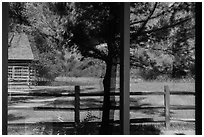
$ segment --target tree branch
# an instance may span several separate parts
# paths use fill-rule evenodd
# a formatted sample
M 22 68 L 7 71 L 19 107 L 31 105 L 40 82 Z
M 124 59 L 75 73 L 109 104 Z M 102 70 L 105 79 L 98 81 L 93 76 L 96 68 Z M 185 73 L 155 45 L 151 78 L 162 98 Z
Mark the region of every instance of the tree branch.
M 106 54 L 99 50 L 91 46 L 90 46 L 89 46 L 84 45 L 79 47 L 82 48 L 86 51 L 87 51 L 88 48 L 88 50 L 89 51 L 85 53 L 89 54 L 91 56 L 102 60 L 105 61 L 107 60 L 106 55 Z M 93 54 L 89 52 L 90 51 L 91 51 L 95 52 Z
M 172 28 L 176 26 L 186 22 L 190 20 L 192 18 L 188 18 L 186 19 L 185 19 L 176 23 L 169 25 L 164 26 L 160 28 L 150 30 L 146 31 L 140 33 L 141 35 L 153 33 L 152 32 L 160 31 L 165 29 Z
M 172 8 L 174 4 L 170 6 L 167 10 L 163 11 L 162 12 L 157 14 L 158 15 L 153 16 L 150 18 L 148 19 L 150 20 L 154 19 L 165 14 L 166 13 L 171 12 L 171 8 Z M 130 23 L 130 26 L 135 26 L 133 25 L 137 24 L 147 21 L 145 20 L 141 20 L 139 21 L 134 21 Z
M 137 32 L 136 36 L 137 35 L 141 33 L 141 32 L 144 28 L 147 23 L 153 14 L 156 8 L 157 4 L 157 2 L 156 2 L 152 10 L 149 15 L 143 23 Z
M 105 61 L 107 60 L 105 57 L 99 56 L 96 54 L 94 54 L 87 52 L 87 56 L 90 57 L 91 57 Z

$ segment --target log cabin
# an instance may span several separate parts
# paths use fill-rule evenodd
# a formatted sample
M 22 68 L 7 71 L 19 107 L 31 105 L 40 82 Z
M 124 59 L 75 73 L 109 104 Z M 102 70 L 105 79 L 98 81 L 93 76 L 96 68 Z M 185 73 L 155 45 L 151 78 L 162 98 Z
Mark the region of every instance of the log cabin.
M 9 33 L 8 38 L 8 88 L 11 88 L 15 86 L 29 86 L 34 85 L 36 84 L 37 76 L 36 63 L 37 63 L 39 59 L 37 49 L 35 46 L 34 42 L 31 42 L 30 37 L 24 33 Z

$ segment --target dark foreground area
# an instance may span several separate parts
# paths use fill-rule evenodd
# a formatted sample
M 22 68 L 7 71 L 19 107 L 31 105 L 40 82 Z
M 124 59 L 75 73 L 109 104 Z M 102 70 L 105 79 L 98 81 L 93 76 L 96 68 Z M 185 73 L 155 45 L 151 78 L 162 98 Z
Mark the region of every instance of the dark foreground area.
M 81 123 L 78 127 L 74 126 L 69 123 L 40 123 L 29 125 L 24 124 L 26 125 L 13 126 L 9 126 L 8 131 L 8 135 L 25 135 L 23 134 L 30 135 L 97 135 L 99 134 L 100 124 L 91 122 L 86 122 L 88 123 Z M 165 130 L 165 129 L 163 124 L 153 125 L 152 124 L 148 125 L 131 125 L 130 128 L 130 134 L 133 135 L 163 135 L 167 134 L 176 135 L 194 135 L 195 133 L 195 128 L 194 130 L 195 125 L 190 123 L 186 124 L 183 124 L 173 123 L 168 130 Z M 112 131 L 112 135 L 119 135 L 120 128 L 119 125 L 114 124 Z

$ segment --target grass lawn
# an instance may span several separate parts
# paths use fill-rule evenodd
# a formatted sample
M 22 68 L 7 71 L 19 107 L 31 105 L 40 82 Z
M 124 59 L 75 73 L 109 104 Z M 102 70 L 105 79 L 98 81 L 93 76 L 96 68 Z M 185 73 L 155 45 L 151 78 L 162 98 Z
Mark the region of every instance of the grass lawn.
M 8 123 L 24 123 L 47 122 L 59 122 L 74 121 L 74 113 L 70 111 L 54 111 L 36 110 L 32 108 L 37 107 L 69 107 L 73 108 L 74 103 L 74 99 L 70 97 L 59 97 L 51 98 L 53 97 L 17 98 L 11 97 L 11 101 L 8 105 L 13 107 L 26 106 L 32 109 L 24 110 L 15 110 L 9 109 L 8 114 Z M 57 78 L 53 85 L 55 86 L 45 86 L 35 87 L 35 89 L 42 89 L 40 90 L 34 90 L 31 92 L 74 92 L 74 85 L 80 85 L 81 92 L 94 92 L 103 90 L 102 79 L 94 78 Z M 164 91 L 164 85 L 169 85 L 170 90 L 181 91 L 195 91 L 195 83 L 188 83 L 158 82 L 144 82 L 142 81 L 138 82 L 134 82 L 134 80 L 131 80 L 130 88 L 130 92 L 134 92 L 145 91 L 145 92 L 152 91 Z M 164 105 L 164 97 L 160 95 L 145 95 L 141 96 L 130 96 L 130 106 L 159 106 Z M 131 110 L 130 115 L 130 119 L 145 118 L 150 118 L 156 120 L 164 120 L 164 110 L 153 109 L 155 110 Z M 170 105 L 195 105 L 195 98 L 192 96 L 178 96 L 172 95 L 170 98 Z M 103 97 L 81 97 L 81 107 L 97 107 L 102 105 Z M 195 110 L 171 110 L 170 112 L 171 118 L 177 119 L 180 118 L 185 119 L 189 118 L 194 119 L 195 117 Z M 179 133 L 186 130 L 194 131 L 194 124 L 187 124 L 185 123 L 180 125 L 172 123 L 171 128 L 172 131 L 176 131 Z M 102 113 L 98 111 L 93 111 L 89 112 L 85 111 L 81 111 L 80 116 L 82 122 L 86 118 L 88 114 L 98 117 L 97 121 L 101 120 Z M 147 134 L 168 134 L 171 132 L 164 133 L 164 125 L 160 126 L 155 126 L 156 129 L 152 129 L 154 127 L 148 127 L 155 132 L 149 133 Z M 119 120 L 119 111 L 115 111 L 114 116 L 114 120 Z M 18 134 L 12 129 L 15 127 L 10 127 L 8 131 L 11 134 Z M 32 130 L 27 130 L 26 134 L 33 134 Z M 119 98 L 115 97 L 117 106 L 119 103 Z M 116 84 L 116 88 L 119 88 L 119 84 Z M 25 128 L 24 131 L 19 131 L 19 133 L 25 132 Z M 135 127 L 135 129 L 141 129 L 139 127 Z M 134 133 L 131 134 L 141 134 L 136 132 Z M 147 133 L 143 129 L 143 133 Z M 55 90 L 60 88 L 62 90 Z M 158 130 L 162 132 L 156 132 L 156 131 Z M 42 125 L 40 129 L 41 131 Z M 177 130 L 180 129 L 180 131 Z

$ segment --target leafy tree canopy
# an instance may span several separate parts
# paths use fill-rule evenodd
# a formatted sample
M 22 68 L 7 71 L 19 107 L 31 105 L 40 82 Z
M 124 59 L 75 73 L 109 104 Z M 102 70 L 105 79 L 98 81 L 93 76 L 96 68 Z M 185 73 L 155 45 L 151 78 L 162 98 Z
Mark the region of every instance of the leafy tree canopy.
M 101 2 L 93 3 L 65 3 L 62 2 L 58 3 L 10 3 L 9 17 L 10 17 L 9 31 L 23 31 L 33 35 L 37 40 L 38 49 L 42 52 L 49 52 L 56 53 L 63 60 L 67 50 L 76 49 L 85 57 L 93 57 L 108 62 L 112 58 L 118 58 L 119 53 L 120 35 L 120 7 L 121 3 L 105 3 Z M 168 66 L 160 65 L 164 68 L 159 70 L 173 70 L 173 68 L 181 68 L 186 71 L 191 71 L 193 68 L 195 59 L 194 55 L 195 27 L 195 3 L 179 2 L 158 3 L 150 2 L 138 2 L 134 3 L 131 3 L 130 10 L 131 61 L 131 66 L 136 67 L 144 68 L 144 69 L 157 67 L 160 61 L 156 58 L 163 58 L 163 60 L 168 57 L 170 61 Z

